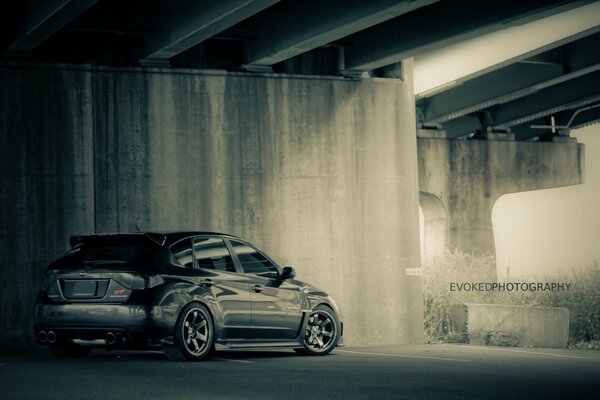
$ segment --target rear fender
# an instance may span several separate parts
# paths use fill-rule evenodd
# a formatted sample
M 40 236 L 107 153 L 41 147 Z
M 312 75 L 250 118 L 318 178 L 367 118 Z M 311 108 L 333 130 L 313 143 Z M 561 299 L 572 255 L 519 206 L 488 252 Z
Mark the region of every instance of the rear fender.
M 177 277 L 174 279 L 170 276 L 169 283 L 162 288 L 158 296 L 159 297 L 155 307 L 155 316 L 160 315 L 160 319 L 171 328 L 171 334 L 174 334 L 174 328 L 184 307 L 193 302 L 199 303 L 205 306 L 210 313 L 213 319 L 217 336 L 222 322 L 219 317 L 217 302 L 209 288 L 197 284 L 193 281 L 189 279 Z

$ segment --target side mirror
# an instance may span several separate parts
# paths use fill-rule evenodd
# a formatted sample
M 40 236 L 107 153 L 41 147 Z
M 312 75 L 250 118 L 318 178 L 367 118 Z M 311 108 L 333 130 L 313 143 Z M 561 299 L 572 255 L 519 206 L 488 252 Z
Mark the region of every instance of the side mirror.
M 294 268 L 287 266 L 289 267 L 284 267 L 282 272 L 281 275 L 281 280 L 293 279 L 296 275 Z

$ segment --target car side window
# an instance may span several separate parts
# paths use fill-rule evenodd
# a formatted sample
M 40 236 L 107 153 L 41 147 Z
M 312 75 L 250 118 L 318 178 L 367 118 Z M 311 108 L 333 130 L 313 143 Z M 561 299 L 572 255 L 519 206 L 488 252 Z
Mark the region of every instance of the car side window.
M 197 262 L 197 267 L 202 268 L 229 272 L 236 272 L 232 258 L 223 240 L 216 238 L 194 238 L 193 243 L 194 252 Z
M 172 245 L 170 249 L 176 263 L 184 267 L 189 268 L 193 268 L 193 252 L 190 239 L 184 239 Z
M 269 261 L 265 256 L 253 248 L 243 243 L 235 241 L 230 241 L 234 251 L 238 258 L 245 273 L 252 274 L 275 279 L 279 276 L 278 271 L 274 264 Z

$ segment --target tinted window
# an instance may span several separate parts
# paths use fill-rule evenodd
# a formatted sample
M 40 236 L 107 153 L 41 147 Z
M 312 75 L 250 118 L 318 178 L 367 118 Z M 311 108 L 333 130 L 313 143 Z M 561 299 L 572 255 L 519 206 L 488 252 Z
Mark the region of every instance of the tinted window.
M 231 241 L 234 250 L 240 262 L 245 273 L 257 275 L 272 278 L 278 278 L 278 272 L 276 267 L 263 255 L 252 247 L 239 242 Z
M 223 240 L 214 238 L 195 238 L 193 242 L 194 244 L 194 251 L 198 267 L 203 268 L 231 272 L 236 272 L 232 258 Z
M 185 239 L 172 245 L 170 249 L 173 255 L 175 262 L 187 268 L 193 268 L 193 253 L 190 239 Z
M 122 246 L 100 247 L 86 249 L 82 252 L 84 263 L 93 262 L 102 262 L 104 261 L 109 262 L 114 261 L 118 263 L 134 264 L 136 260 L 140 249 L 138 246 L 130 245 L 126 245 Z
M 60 258 L 50 264 L 49 269 L 77 269 L 86 267 L 90 268 L 117 269 L 124 267 L 138 269 L 142 268 L 141 256 L 149 251 L 150 249 L 140 245 L 130 244 L 122 245 L 80 245 L 70 250 Z

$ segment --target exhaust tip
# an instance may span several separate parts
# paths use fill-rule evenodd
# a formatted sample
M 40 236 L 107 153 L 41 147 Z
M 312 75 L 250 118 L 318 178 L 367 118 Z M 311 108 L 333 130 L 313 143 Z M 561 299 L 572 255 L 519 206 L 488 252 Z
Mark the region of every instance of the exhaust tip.
M 47 341 L 48 337 L 46 332 L 44 331 L 39 331 L 38 334 L 38 340 L 42 343 L 48 342 Z
M 108 332 L 105 337 L 105 339 L 106 343 L 110 345 L 115 343 L 116 337 L 115 339 L 115 335 L 111 332 Z
M 115 338 L 115 342 L 119 344 L 123 344 L 125 341 L 125 340 L 124 336 L 120 333 L 116 333 Z
M 55 333 L 53 331 L 49 331 L 47 334 L 47 341 L 50 343 L 55 343 L 57 338 Z

